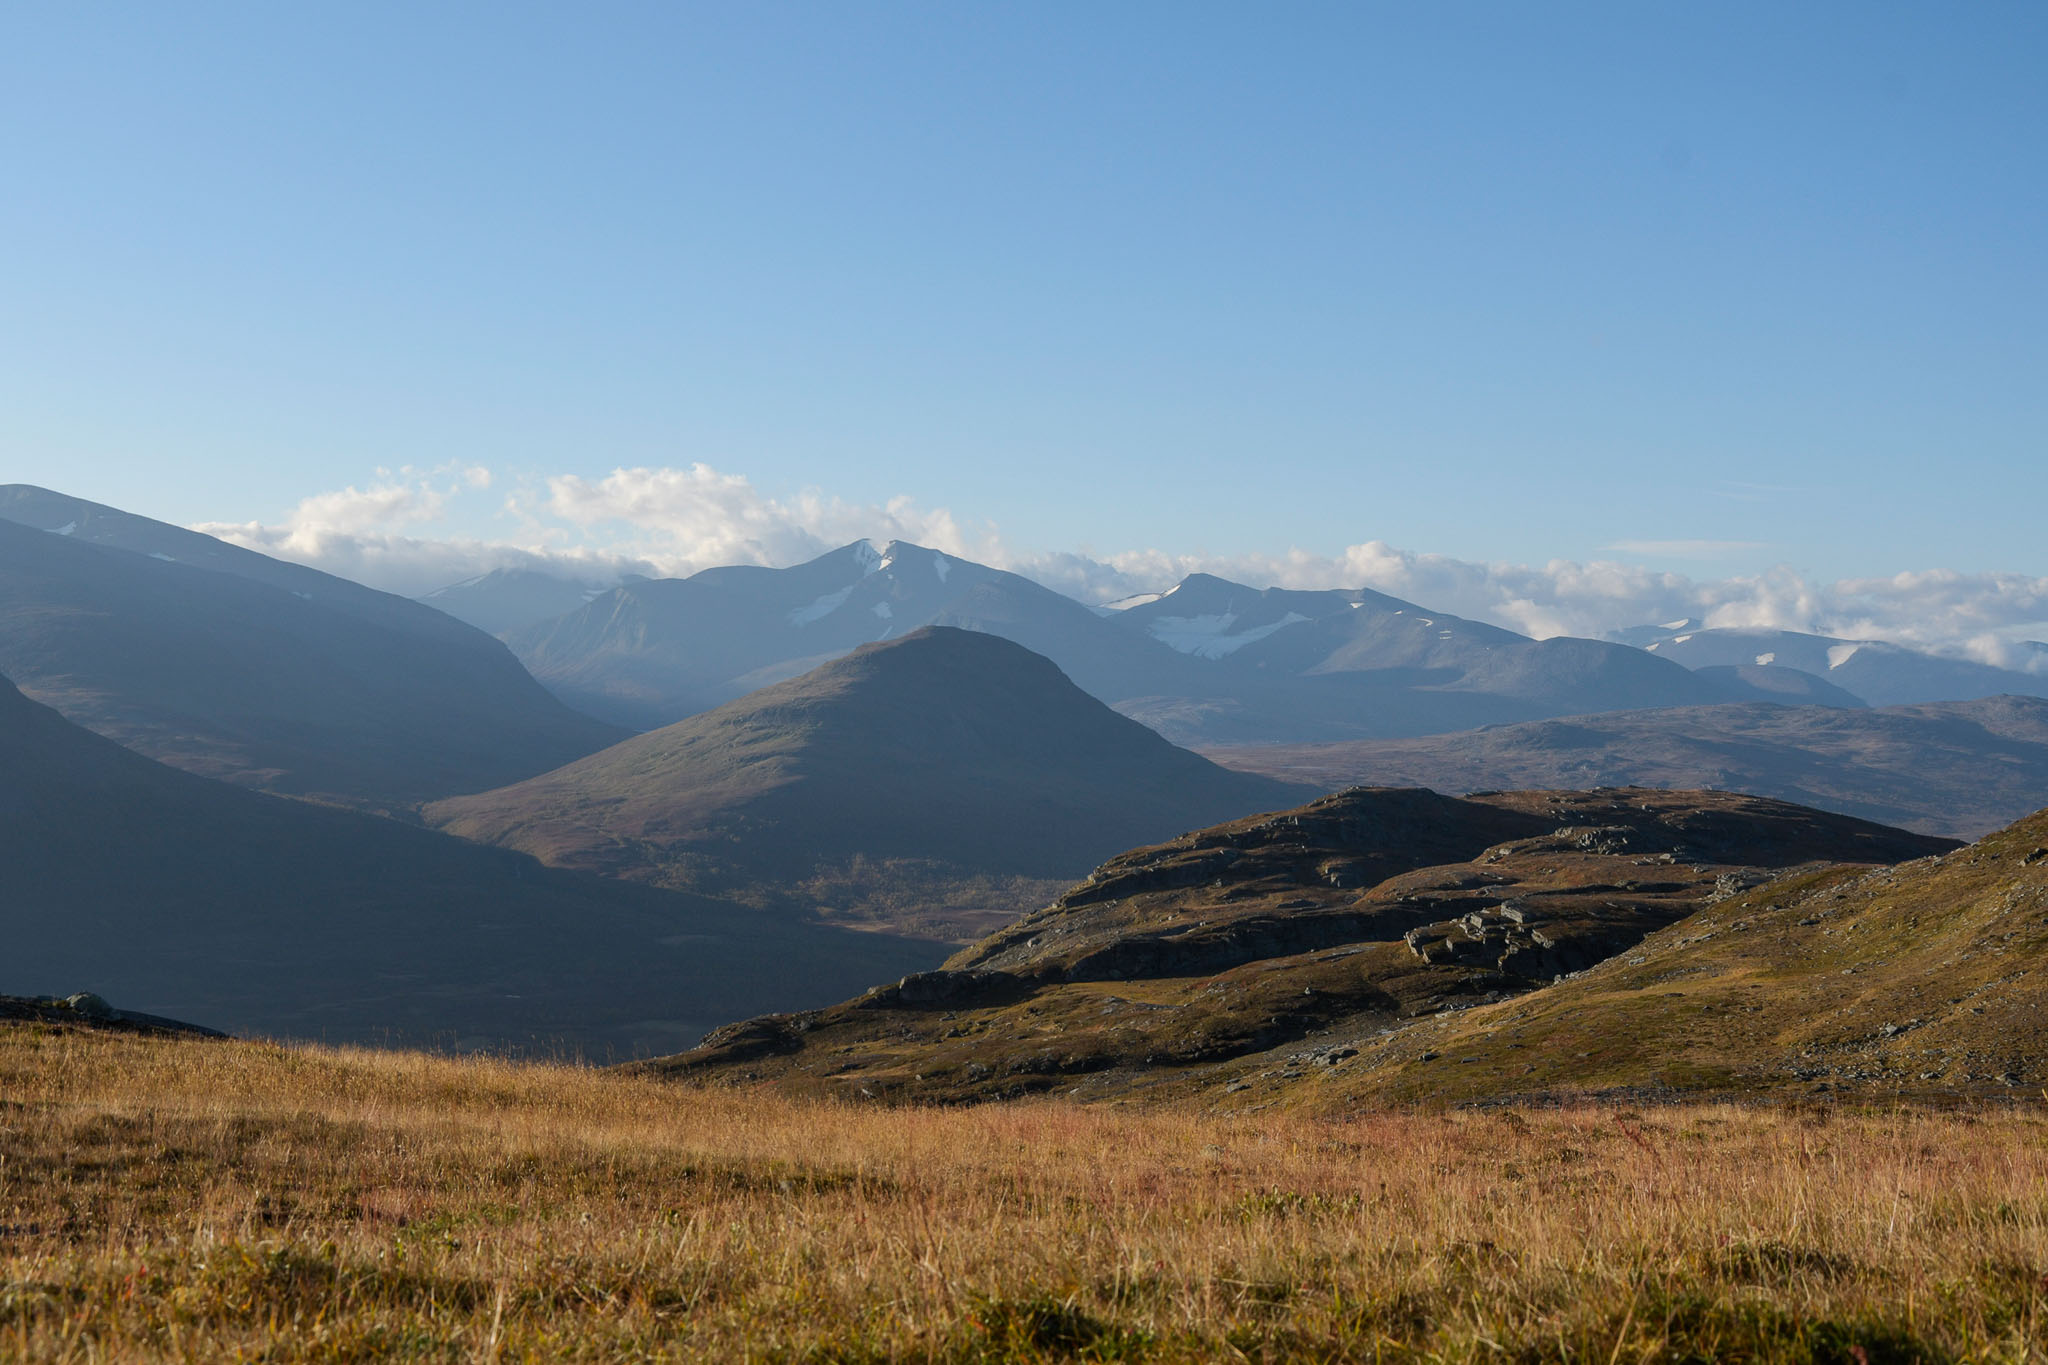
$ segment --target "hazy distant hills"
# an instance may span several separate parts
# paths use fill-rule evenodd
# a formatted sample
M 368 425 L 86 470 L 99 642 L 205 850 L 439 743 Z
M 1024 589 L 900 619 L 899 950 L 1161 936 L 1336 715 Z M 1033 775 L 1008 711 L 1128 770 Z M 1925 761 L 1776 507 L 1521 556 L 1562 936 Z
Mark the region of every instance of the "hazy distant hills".
M 1970 700 L 2006 694 L 2048 696 L 2048 672 L 2032 673 L 1930 654 L 1896 645 L 1793 632 L 1719 628 L 1694 629 L 1689 621 L 1623 631 L 1620 638 L 1658 656 L 1697 670 L 1718 666 L 1763 665 L 1800 670 L 1823 678 L 1875 707 L 1949 700 Z M 2037 652 L 2048 648 L 2033 643 Z
M 493 635 L 502 636 L 567 615 L 610 590 L 601 584 L 576 582 L 533 570 L 499 569 L 437 590 L 421 597 L 417 601 Z
M 342 1041 L 488 1046 L 574 1044 L 599 1054 L 668 1049 L 738 1014 L 824 1001 L 937 960 L 934 948 L 881 935 L 837 932 L 764 911 L 542 867 L 523 855 L 473 845 L 393 821 L 249 792 L 173 770 L 84 731 L 0 683 L 0 867 L 5 869 L 0 991 L 20 995 L 92 991 L 124 1007 L 234 1030 Z
M 1677 789 L 1706 788 L 1757 793 L 1942 836 L 1976 838 L 2048 803 L 2048 699 L 2009 697 L 1865 710 L 1750 704 L 1592 715 L 1418 738 L 1311 745 L 1212 747 L 1205 752 L 1229 766 L 1334 790 L 1355 785 L 1419 785 L 1449 792 L 1536 787 L 1644 786 Z
M 685 579 L 631 581 L 554 621 L 510 634 L 509 643 L 535 676 L 572 704 L 595 715 L 642 728 L 666 724 L 804 672 L 861 645 L 897 637 L 931 624 L 985 630 L 1053 658 L 1074 680 L 1099 697 L 1161 686 L 1174 660 L 1168 649 L 1112 630 L 1090 609 L 1029 580 L 927 549 L 896 542 L 880 548 L 862 540 L 793 568 L 736 566 L 706 570 Z
M 1251 743 L 1437 733 L 1538 716 L 1788 696 L 1826 704 L 1855 704 L 1854 699 L 1789 670 L 1759 669 L 1705 674 L 1676 669 L 1623 644 L 1565 637 L 1540 641 L 1368 590 L 1301 591 L 1253 588 L 1197 573 L 1159 597 L 1139 601 L 1105 618 L 1120 627 L 1166 644 L 1186 659 L 1175 696 L 1117 697 L 1118 707 L 1184 744 Z
M 569 709 L 534 681 L 500 642 L 431 608 L 167 525 L 18 485 L 0 492 L 0 668 L 25 691 L 88 728 L 180 768 L 282 792 L 385 807 L 494 786 L 554 767 L 615 741 L 624 732 Z
M 1112 711 L 1076 687 L 1053 663 L 1007 640 L 977 631 L 932 626 L 895 641 L 867 646 L 803 675 L 512 787 L 428 806 L 427 819 L 465 837 L 526 850 L 548 862 L 698 888 L 781 898 L 812 877 L 843 878 L 858 866 L 884 881 L 892 868 L 924 883 L 926 896 L 944 902 L 929 880 L 985 877 L 1070 880 L 1118 850 L 1223 819 L 1295 802 L 1308 790 L 1218 767 Z M 1035 885 L 1026 904 L 1043 899 L 1044 885 Z
M 1182 744 L 1305 742 L 1414 736 L 1575 714 L 1764 700 L 1851 708 L 2016 694 L 2048 695 L 2048 675 L 1996 668 L 1895 646 L 1789 633 L 1696 629 L 1688 621 L 1624 631 L 1613 641 L 1558 637 L 1541 641 L 1366 589 L 1314 591 L 1257 589 L 1205 574 L 1107 608 L 1089 608 L 1018 576 L 902 542 L 879 548 L 863 540 L 789 569 L 731 566 L 676 580 L 636 580 L 540 622 L 545 611 L 589 590 L 525 575 L 490 575 L 427 599 L 484 621 L 534 620 L 505 636 L 535 675 L 580 710 L 643 728 L 697 713 L 867 643 L 933 623 L 1001 634 L 1051 658 L 1088 692 Z
M 1118 611 L 1089 608 L 1016 575 L 901 542 L 878 548 L 863 540 L 792 568 L 731 567 L 704 571 L 686 579 L 630 582 L 550 622 L 510 633 L 507 639 L 534 675 L 577 708 L 628 725 L 669 723 L 809 669 L 861 644 L 896 637 L 924 625 L 953 625 L 1002 636 L 1050 658 L 1086 691 L 1180 743 L 1261 742 L 1437 733 L 1489 723 L 1623 707 L 1690 705 L 1777 695 L 1849 705 L 1855 700 L 1785 669 L 1701 674 L 1621 644 L 1573 639 L 1538 641 L 1367 591 L 1296 592 L 1252 589 L 1204 574 Z

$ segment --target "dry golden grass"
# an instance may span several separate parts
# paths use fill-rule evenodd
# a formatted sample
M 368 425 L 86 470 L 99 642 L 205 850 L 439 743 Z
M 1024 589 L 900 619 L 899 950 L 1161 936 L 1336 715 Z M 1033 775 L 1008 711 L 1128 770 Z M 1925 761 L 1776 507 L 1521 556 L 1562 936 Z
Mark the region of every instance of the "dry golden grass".
M 1732 1107 L 1379 1115 L 1344 1122 L 1123 1113 L 1045 1102 L 945 1112 L 849 1108 L 553 1067 L 382 1053 L 157 1041 L 21 1026 L 0 1030 L 0 1359 L 950 1361 L 1120 1360 L 1489 1361 L 2035 1361 L 2048 1323 L 2048 1126 L 2039 1114 L 1750 1110 Z

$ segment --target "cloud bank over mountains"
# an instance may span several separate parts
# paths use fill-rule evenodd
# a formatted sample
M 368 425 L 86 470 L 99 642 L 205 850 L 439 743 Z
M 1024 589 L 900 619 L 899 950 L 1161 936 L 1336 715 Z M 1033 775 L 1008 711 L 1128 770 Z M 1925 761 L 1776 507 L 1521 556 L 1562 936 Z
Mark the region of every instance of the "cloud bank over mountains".
M 856 539 L 906 540 L 1016 572 L 1089 603 L 1163 590 L 1189 573 L 1205 572 L 1260 587 L 1371 589 L 1536 636 L 1598 636 L 1639 624 L 1687 619 L 1707 626 L 1800 631 L 1898 643 L 2048 673 L 2048 654 L 2021 642 L 2048 632 L 2048 577 L 1932 569 L 1822 583 L 1785 568 L 1709 581 L 1617 562 L 1553 560 L 1540 566 L 1466 560 L 1365 541 L 1332 555 L 1293 549 L 1277 554 L 1218 555 L 1138 549 L 1100 555 L 1012 550 L 991 523 L 970 523 L 907 497 L 858 504 L 812 489 L 790 498 L 768 497 L 746 478 L 699 463 L 686 467 L 618 469 L 594 482 L 572 474 L 505 482 L 481 465 L 380 471 L 370 484 L 307 497 L 280 523 L 206 523 L 195 528 L 233 543 L 413 597 L 495 569 L 527 569 L 587 583 L 609 583 L 624 574 L 680 576 L 723 564 L 793 565 Z M 490 536 L 453 530 L 492 502 Z

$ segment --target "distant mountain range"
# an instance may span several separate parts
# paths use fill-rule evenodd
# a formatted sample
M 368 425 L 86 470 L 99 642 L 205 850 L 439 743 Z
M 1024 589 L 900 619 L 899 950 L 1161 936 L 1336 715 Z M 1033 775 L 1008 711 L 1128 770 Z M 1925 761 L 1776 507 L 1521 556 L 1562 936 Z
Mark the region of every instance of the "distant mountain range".
M 1249 743 L 1427 734 L 1558 714 L 1762 699 L 1856 706 L 1856 700 L 1810 675 L 1767 667 L 1706 673 L 1668 667 L 1666 661 L 1619 644 L 1568 637 L 1537 640 L 1364 589 L 1322 591 L 1260 590 L 1197 573 L 1155 599 L 1141 600 L 1104 618 L 1122 630 L 1164 643 L 1185 659 L 1171 696 L 1120 696 L 1117 707 L 1184 743 Z
M 1758 666 L 1793 669 L 1821 678 L 1875 707 L 1952 700 L 1974 700 L 2003 694 L 2048 696 L 2048 669 L 2038 673 L 2001 668 L 1968 660 L 1938 656 L 1892 644 L 1793 632 L 1697 627 L 1691 621 L 1621 631 L 1619 639 L 1692 669 Z M 2034 653 L 2048 659 L 2048 645 L 2025 642 Z
M 1085 690 L 1179 743 L 1272 742 L 1413 735 L 1595 710 L 1769 699 L 1856 705 L 1856 699 L 1812 675 L 1761 665 L 1699 673 L 1621 644 L 1573 638 L 1539 641 L 1365 590 L 1316 592 L 1255 589 L 1194 574 L 1169 592 L 1112 610 L 1092 609 L 1014 574 L 900 542 L 878 547 L 863 540 L 792 568 L 733 567 L 708 570 L 688 578 L 629 582 L 554 620 L 508 634 L 508 641 L 533 674 L 573 706 L 620 724 L 644 728 L 676 721 L 807 670 L 854 648 L 934 624 L 1001 635 L 1051 659 Z
M 0 668 L 25 691 L 88 728 L 177 767 L 269 790 L 380 808 L 492 787 L 555 767 L 614 742 L 626 732 L 571 710 L 533 681 L 501 642 L 428 607 L 185 530 L 18 484 L 0 489 Z
M 1543 787 L 1644 786 L 1675 789 L 1710 788 L 1770 796 L 1936 835 L 1974 839 L 2048 804 L 2048 698 L 2003 696 L 1979 700 L 1857 710 L 1756 704 L 1623 712 L 1492 727 L 1442 736 L 1311 745 L 1218 746 L 1204 752 L 1228 766 L 1334 790 L 1356 785 L 1419 785 L 1446 792 Z
M 85 731 L 0 681 L 0 874 L 5 934 L 0 990 L 17 995 L 95 993 L 129 1009 L 266 1035 L 373 1044 L 581 1050 L 598 1057 L 671 1050 L 736 1015 L 835 999 L 868 983 L 935 964 L 942 949 L 885 935 L 826 929 L 797 917 L 550 868 L 519 854 L 473 845 L 399 822 L 241 790 L 168 768 Z
M 901 636 L 926 625 L 949 625 L 998 635 L 1054 660 L 1074 681 L 1099 698 L 1160 687 L 1172 673 L 1175 655 L 1152 641 L 1125 636 L 1083 605 L 1026 579 L 925 548 L 896 543 L 881 548 L 862 540 L 793 568 L 728 567 L 706 570 L 688 578 L 629 582 L 554 621 L 511 634 L 509 644 L 535 676 L 571 704 L 594 715 L 643 729 L 668 724 L 800 674 L 863 645 Z
M 864 645 L 803 675 L 502 790 L 434 803 L 425 818 L 452 833 L 533 853 L 546 862 L 777 903 L 818 904 L 887 921 L 892 902 L 911 901 L 948 912 L 953 930 L 1027 909 L 1114 852 L 1227 818 L 1298 802 L 1310 789 L 1230 771 L 1177 747 L 1082 692 L 1048 660 L 994 634 L 927 626 L 895 641 Z
M 2003 669 L 1892 645 L 1792 633 L 1706 629 L 1688 620 L 1629 629 L 1604 642 L 1563 637 L 1540 641 L 1368 590 L 1263 590 L 1196 573 L 1169 590 L 1090 609 L 1021 577 L 921 547 L 860 541 L 788 570 L 731 566 L 675 580 L 631 580 L 610 593 L 529 571 L 492 573 L 422 599 L 503 635 L 537 677 L 578 708 L 637 729 L 673 722 L 852 649 L 930 623 L 1000 633 L 1052 658 L 1089 692 L 1184 744 L 1299 742 L 1423 735 L 1568 714 L 1760 700 L 1845 707 L 1893 705 L 2009 694 L 2048 696 L 2048 672 Z M 1630 656 L 1631 649 L 1683 667 L 1690 679 Z

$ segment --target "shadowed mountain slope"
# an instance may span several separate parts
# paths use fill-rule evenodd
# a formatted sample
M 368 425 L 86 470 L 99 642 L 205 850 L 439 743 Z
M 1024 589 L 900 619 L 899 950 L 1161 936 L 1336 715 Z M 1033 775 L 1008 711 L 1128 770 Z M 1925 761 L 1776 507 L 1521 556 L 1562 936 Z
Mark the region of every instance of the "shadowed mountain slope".
M 2030 697 L 2000 698 L 1865 710 L 1751 704 L 1620 713 L 1535 722 L 1442 736 L 1315 745 L 1216 747 L 1204 752 L 1228 766 L 1334 790 L 1354 785 L 1419 785 L 1450 792 L 1500 788 L 1635 785 L 1753 792 L 1937 835 L 1972 839 L 2048 804 L 2048 700 Z
M 205 534 L 35 486 L 0 484 L 0 519 L 48 532 L 71 541 L 127 551 L 163 563 L 228 575 L 294 593 L 329 608 L 384 627 L 482 650 L 475 632 L 416 602 L 302 565 L 269 557 Z
M 827 1010 L 747 1021 L 718 1031 L 694 1052 L 648 1065 L 664 1074 L 738 1082 L 768 1080 L 796 1092 L 926 1101 L 978 1100 L 1057 1090 L 1078 1098 L 1197 1094 L 1216 1102 L 1256 1082 L 1280 1092 L 1358 1057 L 1368 1041 L 1455 1009 L 1526 996 L 1629 949 L 1650 933 L 1787 870 L 1816 864 L 1893 862 L 1951 849 L 1952 843 L 1760 798 L 1705 792 L 1509 792 L 1455 799 L 1417 790 L 1356 789 L 1282 813 L 1229 823 L 1117 857 L 1050 905 L 953 956 L 942 971 L 913 976 Z
M 47 530 L 0 518 L 0 668 L 27 693 L 98 733 L 188 771 L 282 792 L 384 808 L 481 789 L 547 770 L 615 741 L 624 732 L 570 710 L 529 677 L 501 643 L 430 608 L 137 517 L 16 487 L 8 515 L 73 516 Z
M 521 849 L 552 863 L 702 889 L 787 889 L 822 870 L 902 860 L 961 876 L 991 875 L 1068 881 L 1116 850 L 1225 818 L 1298 801 L 1305 789 L 1222 769 L 1113 712 L 1077 688 L 1052 663 L 1005 639 L 974 631 L 933 626 L 891 643 L 868 646 L 805 675 L 509 788 L 433 804 L 428 820 L 464 837 Z
M 475 846 L 388 820 L 252 793 L 170 769 L 78 728 L 0 680 L 0 992 L 65 994 L 89 990 L 124 1007 L 237 1031 L 351 1042 L 503 1047 L 572 1045 L 601 1055 L 670 1049 L 716 1023 L 781 1002 L 830 1000 L 876 978 L 936 961 L 932 945 L 843 932 L 717 901 L 545 868 L 523 855 Z

